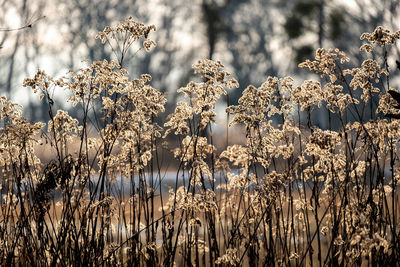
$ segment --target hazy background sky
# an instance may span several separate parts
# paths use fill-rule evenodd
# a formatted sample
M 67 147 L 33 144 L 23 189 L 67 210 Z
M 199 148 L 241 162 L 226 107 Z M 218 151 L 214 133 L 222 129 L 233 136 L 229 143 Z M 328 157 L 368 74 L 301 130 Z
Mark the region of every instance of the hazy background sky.
M 251 84 L 258 86 L 265 81 L 268 76 L 294 76 L 296 80 L 318 78 L 303 70 L 296 68 L 299 62 L 312 56 L 316 47 L 337 47 L 349 54 L 353 67 L 360 63 L 362 59 L 358 50 L 361 44 L 359 37 L 361 33 L 373 31 L 379 24 L 393 31 L 400 30 L 400 6 L 398 1 L 372 0 L 333 1 L 321 0 L 172 0 L 168 1 L 154 0 L 113 0 L 109 1 L 101 0 L 0 0 L 0 86 L 1 94 L 6 96 L 23 105 L 27 116 L 34 120 L 47 120 L 46 107 L 37 101 L 38 97 L 33 95 L 29 89 L 22 87 L 23 77 L 32 77 L 38 68 L 55 77 L 60 77 L 69 69 L 76 69 L 83 66 L 82 60 L 86 59 L 90 61 L 112 58 L 110 50 L 93 37 L 107 25 L 113 25 L 129 16 L 146 24 L 154 24 L 158 30 L 149 35 L 158 45 L 150 54 L 141 51 L 124 66 L 129 71 L 131 78 L 136 77 L 142 73 L 150 73 L 153 77 L 152 86 L 166 91 L 172 108 L 177 96 L 175 91 L 193 78 L 192 64 L 202 58 L 210 58 L 221 61 L 240 83 L 240 89 L 230 93 L 230 101 L 235 102 L 244 88 Z M 391 51 L 390 65 L 394 70 L 394 61 L 398 56 L 398 46 Z M 65 96 L 61 90 L 55 94 L 64 108 L 68 108 L 64 100 Z M 31 23 L 32 27 L 17 31 L 4 31 L 4 29 L 13 29 Z

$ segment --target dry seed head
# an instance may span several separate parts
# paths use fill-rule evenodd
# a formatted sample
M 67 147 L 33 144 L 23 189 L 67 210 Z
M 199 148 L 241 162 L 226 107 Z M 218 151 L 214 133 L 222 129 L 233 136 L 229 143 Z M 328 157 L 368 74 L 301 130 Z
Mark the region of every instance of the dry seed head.
M 297 65 L 301 68 L 307 67 L 310 71 L 314 71 L 322 77 L 325 73 L 329 78 L 333 84 L 337 79 L 337 75 L 336 70 L 338 62 L 343 65 L 345 62 L 349 62 L 349 59 L 344 52 L 336 48 L 331 48 L 327 50 L 323 48 L 316 49 L 315 57 L 314 61 L 307 60 L 304 62 Z
M 148 52 L 152 46 L 155 46 L 155 42 L 149 39 L 148 38 L 150 31 L 156 31 L 156 27 L 154 25 L 146 26 L 142 23 L 136 21 L 130 16 L 123 21 L 119 23 L 114 27 L 106 26 L 103 31 L 98 33 L 95 38 L 100 39 L 103 44 L 112 39 L 116 39 L 119 37 L 124 36 L 124 38 L 127 38 L 127 43 L 130 45 L 135 41 L 141 38 L 145 39 L 143 45 Z M 130 34 L 127 36 L 123 34 Z
M 391 44 L 395 43 L 396 40 L 400 38 L 400 31 L 398 31 L 394 33 L 390 33 L 390 31 L 386 29 L 381 26 L 379 26 L 371 33 L 363 33 L 360 38 L 360 40 L 366 39 L 372 44 L 378 44 L 382 46 L 386 44 Z

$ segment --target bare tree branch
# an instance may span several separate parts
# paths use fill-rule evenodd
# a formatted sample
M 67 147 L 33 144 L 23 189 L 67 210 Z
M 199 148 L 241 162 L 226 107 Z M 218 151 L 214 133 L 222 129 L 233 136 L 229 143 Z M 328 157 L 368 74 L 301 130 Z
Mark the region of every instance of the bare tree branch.
M 32 18 L 25 24 L 23 26 L 16 28 L 0 28 L 0 32 L 7 32 L 23 30 L 29 28 L 30 28 L 38 21 L 45 18 L 47 16 L 42 15 L 34 19 Z

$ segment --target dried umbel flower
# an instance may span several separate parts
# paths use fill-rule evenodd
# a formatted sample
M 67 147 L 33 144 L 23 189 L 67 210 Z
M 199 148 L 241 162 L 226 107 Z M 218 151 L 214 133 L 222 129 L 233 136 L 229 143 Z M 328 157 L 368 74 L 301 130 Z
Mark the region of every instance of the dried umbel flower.
M 112 160 L 116 165 L 117 170 L 128 178 L 132 172 L 142 170 L 152 160 L 152 153 L 155 149 L 154 144 L 154 140 L 161 137 L 163 129 L 156 123 L 154 119 L 159 113 L 163 112 L 166 101 L 165 95 L 158 90 L 145 83 L 150 79 L 149 75 L 145 75 L 138 79 L 123 85 L 118 93 L 120 97 L 113 101 L 111 98 L 105 98 L 106 103 L 104 106 L 106 113 L 113 117 L 113 121 L 101 132 L 105 139 L 106 143 L 116 140 L 120 142 L 120 150 Z
M 183 93 L 185 97 L 190 100 L 190 104 L 183 102 L 178 103 L 174 113 L 170 114 L 168 117 L 168 121 L 163 125 L 168 127 L 164 136 L 165 137 L 175 129 L 175 134 L 182 134 L 195 133 L 206 128 L 211 123 L 215 123 L 214 118 L 216 115 L 214 110 L 217 102 L 221 96 L 227 94 L 224 87 L 232 88 L 238 86 L 237 80 L 228 77 L 231 74 L 223 70 L 224 66 L 218 61 L 214 61 L 206 59 L 199 61 L 195 64 L 193 66 L 195 73 L 202 73 L 201 77 L 206 80 L 203 83 L 189 82 L 186 87 L 180 88 L 178 92 Z M 199 118 L 197 126 L 194 129 L 190 129 L 189 122 L 195 115 Z
M 235 106 L 231 106 L 226 109 L 227 113 L 235 115 L 230 125 L 244 123 L 248 129 L 255 129 L 261 126 L 261 122 L 267 121 L 266 116 L 270 117 L 276 114 L 284 114 L 285 119 L 291 111 L 291 106 L 287 104 L 288 98 L 286 98 L 280 93 L 289 92 L 292 88 L 292 78 L 288 77 L 280 80 L 276 77 L 268 77 L 266 81 L 258 88 L 252 85 L 248 86 L 243 92 L 242 97 L 238 100 L 239 105 Z M 279 108 L 274 105 L 277 104 Z
M 170 114 L 166 119 L 170 120 L 163 125 L 170 128 L 165 131 L 164 137 L 165 137 L 171 132 L 175 129 L 174 135 L 185 135 L 190 133 L 189 120 L 193 119 L 193 112 L 192 108 L 188 103 L 184 102 L 178 102 L 174 113 Z
M 182 140 L 182 144 L 181 148 L 176 148 L 174 151 L 174 156 L 186 164 L 190 162 L 201 161 L 214 151 L 216 150 L 214 146 L 208 143 L 206 137 L 187 136 Z
M 216 210 L 218 209 L 216 202 L 216 196 L 215 192 L 209 189 L 205 190 L 201 190 L 195 193 L 187 192 L 187 189 L 181 185 L 175 192 L 171 189 L 169 193 L 169 199 L 167 204 L 167 208 L 168 208 L 172 211 L 174 208 L 178 210 L 180 209 L 185 210 L 192 212 L 206 212 Z
M 299 67 L 302 68 L 306 67 L 310 70 L 316 72 L 314 73 L 320 74 L 321 78 L 325 73 L 329 77 L 332 83 L 336 82 L 338 76 L 337 69 L 337 65 L 339 61 L 341 65 L 349 61 L 349 59 L 344 52 L 336 48 L 332 48 L 327 51 L 327 50 L 323 48 L 319 48 L 316 52 L 314 61 L 307 60 L 304 62 L 299 64 Z
M 383 157 L 388 153 L 391 148 L 390 144 L 389 146 L 390 139 L 398 140 L 400 131 L 400 123 L 397 119 L 390 122 L 387 121 L 387 119 L 378 119 L 378 120 L 365 123 L 362 132 L 367 132 L 370 137 L 368 141 L 365 145 L 368 146 L 374 145 L 377 148 L 378 156 Z
M 113 40 L 117 41 L 117 46 L 121 53 L 125 53 L 133 43 L 137 40 L 141 38 L 145 39 L 143 46 L 145 47 L 146 51 L 150 50 L 152 46 L 155 46 L 155 42 L 147 38 L 152 30 L 155 31 L 156 29 L 155 25 L 146 26 L 142 23 L 136 21 L 130 16 L 123 21 L 118 23 L 115 27 L 108 26 L 104 28 L 104 30 L 96 35 L 96 39 L 100 39 L 103 44 L 108 41 Z M 121 44 L 118 42 L 123 41 Z
M 200 73 L 202 74 L 201 77 L 202 78 L 212 82 L 213 83 L 219 83 L 224 85 L 230 89 L 234 88 L 239 86 L 238 82 L 233 78 L 225 79 L 232 75 L 228 72 L 224 71 L 224 65 L 219 61 L 215 61 L 207 59 L 199 60 L 199 61 L 193 65 L 194 72 L 195 74 Z M 219 93 L 220 94 L 224 92 L 215 92 L 218 94 Z
M 264 198 L 268 200 L 268 204 L 273 203 L 274 203 L 279 194 L 279 193 L 284 187 L 286 181 L 287 183 L 287 175 L 284 173 L 279 173 L 275 171 L 270 172 L 272 173 L 265 174 L 263 178 L 264 182 L 263 188 Z
M 40 161 L 34 152 L 34 145 L 38 143 L 37 137 L 41 129 L 46 124 L 40 122 L 32 124 L 22 115 L 21 106 L 12 102 L 2 95 L 0 98 L 0 121 L 1 125 L 0 130 L 0 167 L 5 167 L 6 170 L 10 166 L 21 166 L 22 170 L 32 167 L 39 168 Z M 33 178 L 37 178 L 35 174 L 32 174 Z
M 303 83 L 300 87 L 292 88 L 291 96 L 291 100 L 292 100 L 294 104 L 296 104 L 300 105 L 301 110 L 310 109 L 308 108 L 313 108 L 316 106 L 321 107 L 322 103 L 324 99 L 324 93 L 319 82 L 315 82 L 310 80 L 307 80 L 303 82 Z
M 237 249 L 233 248 L 233 249 L 228 248 L 225 252 L 225 254 L 219 257 L 215 262 L 215 264 L 225 264 L 228 266 L 236 266 L 238 265 L 240 260 L 238 256 L 237 255 Z
M 365 51 L 369 53 L 370 52 L 373 50 L 373 46 L 369 44 L 364 44 L 360 47 L 360 51 Z
M 371 59 L 366 59 L 362 64 L 360 68 L 354 68 L 351 70 L 345 70 L 344 73 L 346 75 L 351 75 L 352 79 L 350 85 L 355 91 L 359 87 L 364 91 L 361 97 L 365 102 L 369 102 L 368 101 L 374 93 L 380 93 L 382 90 L 374 85 L 373 80 L 375 83 L 379 83 L 380 79 L 383 74 L 387 76 L 390 74 L 385 69 L 381 68 L 378 62 Z
M 335 85 L 331 83 L 326 83 L 323 89 L 324 98 L 326 102 L 326 107 L 333 113 L 339 112 L 339 114 L 343 114 L 344 110 L 352 103 L 357 104 L 360 102 L 349 94 L 345 93 L 343 93 L 343 87 L 339 85 Z
M 378 44 L 382 46 L 386 44 L 391 44 L 395 43 L 396 40 L 400 38 L 400 31 L 394 32 L 396 33 L 390 33 L 390 31 L 386 29 L 381 26 L 379 26 L 371 33 L 363 33 L 360 38 L 361 40 L 366 39 L 372 44 Z M 370 49 L 366 47 L 367 52 Z
M 396 90 L 393 88 L 389 88 L 388 92 L 386 93 L 382 93 L 380 94 L 379 103 L 378 107 L 376 111 L 377 114 L 381 112 L 387 117 L 391 118 L 398 119 L 400 118 L 400 93 Z
M 225 151 L 224 151 L 220 154 L 220 158 L 221 160 L 224 158 L 228 159 L 233 165 L 233 166 L 237 166 L 241 168 L 247 168 L 248 166 L 250 157 L 248 149 L 246 147 L 239 145 L 233 145 L 228 147 L 227 147 Z
M 54 81 L 54 80 L 43 71 L 42 70 L 38 70 L 34 77 L 35 78 L 25 78 L 23 82 L 23 86 L 26 87 L 31 87 L 36 95 L 40 89 L 43 92 L 47 92 L 50 86 Z M 41 96 L 41 100 L 43 96 L 43 94 L 42 93 Z
M 72 141 L 74 137 L 80 136 L 79 135 L 82 129 L 82 125 L 80 127 L 77 119 L 73 119 L 66 111 L 62 110 L 58 110 L 56 115 L 48 122 L 48 132 L 52 132 L 56 133 L 56 140 L 54 140 L 58 143 L 62 142 L 64 144 L 62 145 L 67 145 L 66 141 Z
M 307 145 L 307 150 L 313 151 L 318 150 L 331 150 L 333 149 L 340 144 L 340 134 L 334 131 L 326 130 L 324 131 L 320 129 L 314 129 L 314 130 L 309 138 L 309 142 Z M 314 154 L 318 157 L 318 152 Z
M 125 90 L 126 86 L 129 82 L 126 76 L 128 72 L 124 69 L 121 69 L 119 65 L 114 61 L 101 60 L 103 61 L 94 61 L 88 68 L 82 68 L 77 71 L 70 71 L 70 76 L 63 84 L 65 89 L 72 91 L 72 96 L 68 99 L 75 107 L 79 102 L 83 105 L 89 102 L 92 102 L 101 97 L 102 94 L 106 96 L 111 95 L 116 92 L 121 93 Z

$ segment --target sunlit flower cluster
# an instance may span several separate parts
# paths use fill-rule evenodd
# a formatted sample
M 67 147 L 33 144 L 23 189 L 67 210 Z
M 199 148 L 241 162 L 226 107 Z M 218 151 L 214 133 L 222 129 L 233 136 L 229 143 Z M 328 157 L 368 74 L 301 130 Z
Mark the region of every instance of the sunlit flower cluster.
M 18 171 L 17 165 L 20 168 L 28 168 L 32 167 L 35 168 L 40 166 L 40 160 L 35 153 L 34 147 L 38 142 L 37 137 L 45 124 L 40 122 L 33 124 L 28 121 L 22 114 L 21 106 L 10 101 L 6 97 L 2 96 L 0 99 L 0 125 L 0 164 L 1 170 L 6 179 L 8 179 L 5 172 L 12 171 Z M 33 179 L 37 180 L 37 173 L 33 173 Z M 18 175 L 18 173 L 10 174 L 10 178 L 14 175 Z M 20 175 L 24 175 L 21 172 Z
M 167 127 L 166 135 L 175 130 L 175 134 L 183 134 L 194 133 L 204 129 L 211 123 L 215 123 L 214 118 L 216 115 L 214 110 L 217 102 L 222 95 L 226 95 L 225 87 L 231 89 L 234 87 L 238 87 L 238 82 L 233 78 L 229 78 L 230 74 L 222 69 L 225 67 L 219 62 L 206 59 L 199 61 L 193 65 L 194 71 L 195 74 L 200 73 L 205 82 L 201 83 L 189 82 L 186 87 L 180 88 L 178 92 L 183 93 L 185 97 L 190 100 L 190 104 L 186 102 L 178 102 L 174 113 L 170 114 L 168 117 L 168 121 L 163 125 Z M 193 119 L 193 116 L 198 116 L 198 127 L 190 129 L 189 121 Z
M 350 84 L 355 91 L 358 88 L 362 88 L 363 91 L 362 98 L 367 103 L 374 93 L 379 93 L 381 92 L 377 84 L 379 82 L 382 75 L 383 74 L 387 76 L 388 74 L 386 70 L 380 67 L 379 63 L 377 61 L 370 59 L 366 59 L 362 64 L 360 68 L 354 68 L 345 72 L 346 75 L 351 75 L 352 77 Z
M 122 51 L 126 51 L 126 48 L 128 48 L 136 41 L 141 38 L 145 39 L 143 45 L 148 52 L 152 46 L 155 46 L 155 42 L 149 39 L 148 38 L 149 33 L 156 30 L 156 27 L 154 25 L 146 26 L 143 23 L 135 21 L 132 17 L 128 17 L 123 21 L 119 23 L 114 27 L 106 26 L 102 32 L 100 32 L 96 35 L 96 39 L 100 39 L 103 44 L 111 40 L 115 40 L 118 42 L 120 38 L 127 38 L 122 47 L 117 42 L 118 48 Z
M 335 83 L 338 78 L 337 65 L 338 63 L 343 64 L 346 62 L 349 62 L 349 59 L 344 52 L 336 48 L 327 50 L 323 48 L 316 49 L 315 57 L 314 61 L 307 60 L 299 65 L 300 68 L 304 68 L 306 67 L 310 70 L 320 74 L 322 78 L 324 74 L 327 75 L 332 83 Z
M 217 264 L 225 264 L 228 266 L 237 266 L 237 265 L 239 262 L 239 258 L 238 258 L 236 249 L 227 249 L 225 253 L 225 254 L 218 258 L 215 262 Z
M 395 41 L 400 38 L 400 31 L 396 31 L 395 33 L 390 33 L 390 31 L 386 29 L 381 26 L 379 26 L 371 33 L 363 33 L 360 38 L 361 40 L 366 39 L 371 43 L 374 44 L 384 45 L 387 44 L 394 44 Z

